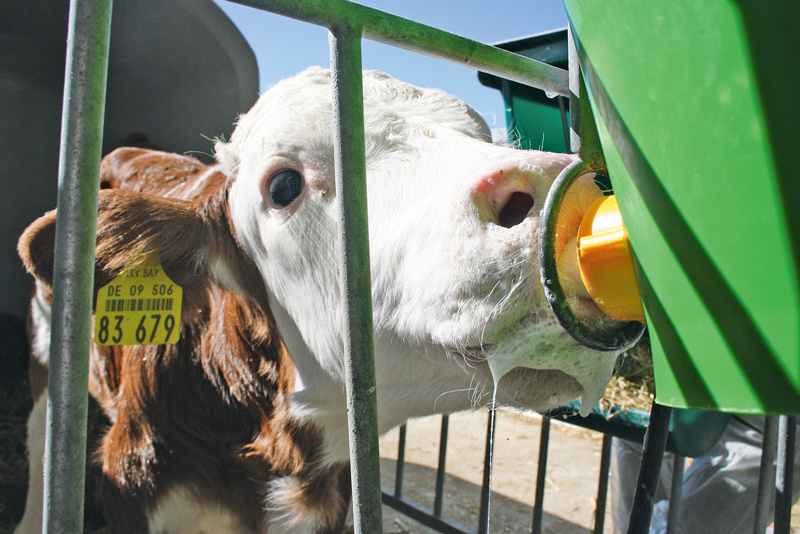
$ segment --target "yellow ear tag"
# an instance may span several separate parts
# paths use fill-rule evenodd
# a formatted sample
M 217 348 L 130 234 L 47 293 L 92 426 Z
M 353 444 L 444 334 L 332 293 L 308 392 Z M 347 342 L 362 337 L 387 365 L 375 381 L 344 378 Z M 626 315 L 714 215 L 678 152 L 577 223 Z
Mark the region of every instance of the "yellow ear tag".
M 182 288 L 171 280 L 166 274 L 157 256 L 151 255 L 145 262 L 133 268 L 128 268 L 98 291 L 95 314 L 94 339 L 98 345 L 143 345 L 174 344 L 179 340 L 182 303 Z

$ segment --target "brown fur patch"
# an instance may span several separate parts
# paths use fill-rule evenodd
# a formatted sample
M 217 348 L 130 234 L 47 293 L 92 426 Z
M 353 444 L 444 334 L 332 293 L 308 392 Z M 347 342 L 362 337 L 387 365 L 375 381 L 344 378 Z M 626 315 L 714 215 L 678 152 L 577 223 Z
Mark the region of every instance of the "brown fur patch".
M 349 478 L 346 466 L 320 467 L 321 439 L 318 429 L 291 419 L 288 414 L 295 370 L 277 330 L 267 303 L 267 293 L 257 269 L 235 238 L 228 218 L 226 177 L 192 158 L 142 149 L 117 149 L 103 160 L 100 179 L 111 188 L 100 192 L 96 257 L 95 291 L 130 266 L 142 261 L 150 253 L 158 254 L 166 274 L 185 290 L 180 341 L 175 345 L 108 347 L 93 347 L 90 363 L 90 390 L 112 420 L 98 453 L 104 476 L 102 495 L 111 532 L 146 531 L 148 514 L 173 487 L 188 487 L 199 501 L 218 504 L 233 513 L 247 527 L 261 532 L 265 527 L 264 495 L 271 480 L 289 476 L 299 478 L 296 510 L 312 510 L 322 519 L 318 532 L 341 532 L 349 504 Z M 44 284 L 52 282 L 55 211 L 36 221 L 23 235 L 18 246 L 26 268 Z M 215 280 L 210 267 L 221 261 L 234 280 Z

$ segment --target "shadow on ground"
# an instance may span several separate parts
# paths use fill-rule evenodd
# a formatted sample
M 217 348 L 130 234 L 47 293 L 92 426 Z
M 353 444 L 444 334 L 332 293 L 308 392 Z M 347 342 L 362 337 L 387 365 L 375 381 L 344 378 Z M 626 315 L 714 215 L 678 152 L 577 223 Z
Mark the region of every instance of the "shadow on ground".
M 459 477 L 446 475 L 444 488 L 443 516 L 475 531 L 479 520 L 481 487 Z M 533 507 L 492 491 L 490 506 L 490 532 L 500 533 L 529 534 L 531 530 Z M 406 461 L 403 480 L 403 497 L 429 508 L 433 509 L 436 475 L 436 469 Z M 387 506 L 383 506 L 384 532 L 394 534 L 427 534 L 437 532 Z M 582 526 L 548 513 L 544 513 L 542 521 L 542 532 L 546 534 L 588 534 L 590 530 Z M 396 461 L 388 458 L 381 458 L 381 469 L 386 486 L 393 490 Z

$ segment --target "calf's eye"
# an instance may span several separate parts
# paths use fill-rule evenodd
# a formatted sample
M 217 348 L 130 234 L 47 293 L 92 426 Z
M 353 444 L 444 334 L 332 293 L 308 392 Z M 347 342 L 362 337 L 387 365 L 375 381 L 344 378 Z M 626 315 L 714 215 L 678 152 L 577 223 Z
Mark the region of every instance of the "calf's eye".
M 285 207 L 292 203 L 301 193 L 305 184 L 303 177 L 299 172 L 293 169 L 283 169 L 278 171 L 270 177 L 267 186 L 267 195 L 270 202 L 276 207 L 280 208 Z

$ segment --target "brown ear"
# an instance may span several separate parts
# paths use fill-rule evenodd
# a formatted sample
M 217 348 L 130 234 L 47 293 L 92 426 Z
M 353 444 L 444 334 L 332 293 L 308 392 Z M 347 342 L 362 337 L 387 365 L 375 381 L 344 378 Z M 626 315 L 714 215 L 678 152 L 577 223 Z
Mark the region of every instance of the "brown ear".
M 100 189 L 112 189 L 119 188 L 145 192 L 155 195 L 189 199 L 198 198 L 225 181 L 225 176 L 217 168 L 206 165 L 193 157 L 143 148 L 122 147 L 111 152 L 103 158 L 100 168 Z M 197 180 L 201 180 L 206 187 L 196 187 Z M 193 191 L 193 195 L 189 197 L 182 194 L 188 190 Z M 203 174 L 215 175 L 204 179 Z
M 56 210 L 53 210 L 33 222 L 23 233 L 18 242 L 18 252 L 27 270 L 37 279 L 49 287 L 52 286 L 54 255 Z
M 109 189 L 100 192 L 97 228 L 95 291 L 110 281 L 127 267 L 139 264 L 152 253 L 157 253 L 166 274 L 184 289 L 184 306 L 192 309 L 202 305 L 194 298 L 203 298 L 207 286 L 212 283 L 234 291 L 249 299 L 262 304 L 266 303 L 266 293 L 260 276 L 254 264 L 238 244 L 230 228 L 224 190 L 200 203 L 164 198 L 129 190 Z M 48 285 L 52 285 L 56 211 L 52 211 L 36 221 L 23 233 L 18 246 L 19 252 L 27 269 L 38 279 Z

